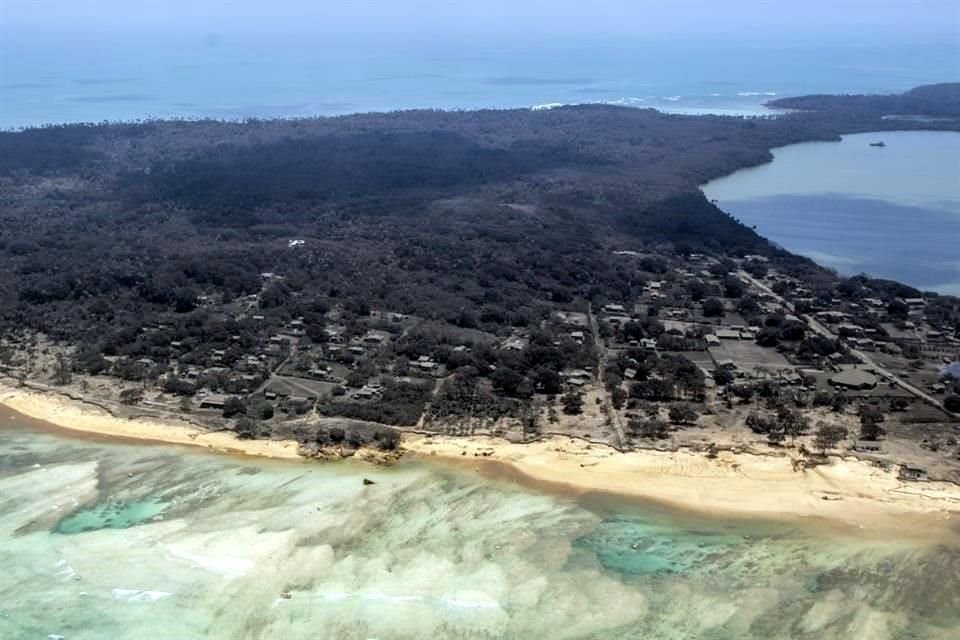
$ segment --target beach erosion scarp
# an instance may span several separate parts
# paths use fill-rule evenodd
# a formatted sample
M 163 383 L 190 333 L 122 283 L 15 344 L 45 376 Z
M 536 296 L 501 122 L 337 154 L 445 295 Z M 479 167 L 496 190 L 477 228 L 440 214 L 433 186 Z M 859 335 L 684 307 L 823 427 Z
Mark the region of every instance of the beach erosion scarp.
M 578 495 L 596 492 L 659 502 L 668 506 L 726 517 L 754 517 L 774 520 L 796 518 L 818 519 L 852 529 L 936 536 L 960 524 L 960 486 L 947 482 L 910 482 L 899 479 L 896 469 L 886 469 L 853 457 L 830 457 L 827 463 L 806 469 L 794 464 L 796 458 L 786 452 L 757 453 L 720 451 L 714 456 L 687 450 L 641 450 L 626 452 L 578 439 L 554 436 L 532 443 L 516 444 L 494 438 L 469 438 L 417 435 L 406 438 L 403 446 L 419 455 L 472 466 L 478 471 L 503 475 L 503 464 L 521 476 L 520 481 L 549 485 Z
M 562 436 L 551 436 L 529 443 L 515 443 L 492 437 L 461 437 L 405 433 L 401 444 L 405 452 L 423 461 L 456 465 L 494 477 L 504 477 L 549 491 L 578 495 L 600 493 L 626 498 L 655 501 L 671 507 L 720 516 L 769 519 L 804 518 L 818 519 L 862 531 L 909 533 L 912 537 L 960 528 L 960 486 L 947 482 L 910 482 L 899 479 L 896 468 L 887 469 L 854 457 L 830 457 L 828 462 L 808 469 L 795 464 L 798 456 L 787 451 L 751 452 L 717 451 L 715 457 L 691 450 L 640 450 L 621 452 L 607 446 Z M 200 447 L 215 453 L 304 461 L 299 444 L 292 440 L 240 440 L 228 431 L 209 432 L 186 421 L 144 417 L 128 418 L 116 416 L 104 408 L 51 392 L 0 385 L 0 404 L 36 422 L 34 426 L 69 435 Z
M 184 420 L 165 419 L 142 416 L 131 418 L 120 417 L 97 405 L 80 401 L 50 392 L 39 391 L 24 387 L 20 388 L 0 384 L 0 404 L 22 415 L 44 424 L 77 436 L 101 436 L 109 438 L 201 447 L 219 453 L 248 455 L 272 458 L 299 459 L 299 444 L 292 440 L 240 440 L 233 433 L 221 431 L 206 431 Z

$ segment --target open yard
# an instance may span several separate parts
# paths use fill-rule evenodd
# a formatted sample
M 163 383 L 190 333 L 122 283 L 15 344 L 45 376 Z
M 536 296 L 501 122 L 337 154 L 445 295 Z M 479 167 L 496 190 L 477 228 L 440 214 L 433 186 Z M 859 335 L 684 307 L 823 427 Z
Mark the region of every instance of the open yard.
M 781 354 L 772 349 L 762 347 L 751 341 L 741 340 L 723 340 L 719 346 L 710 347 L 709 351 L 715 362 L 727 359 L 733 360 L 739 370 L 747 370 L 759 367 L 772 370 L 788 369 L 794 367 Z

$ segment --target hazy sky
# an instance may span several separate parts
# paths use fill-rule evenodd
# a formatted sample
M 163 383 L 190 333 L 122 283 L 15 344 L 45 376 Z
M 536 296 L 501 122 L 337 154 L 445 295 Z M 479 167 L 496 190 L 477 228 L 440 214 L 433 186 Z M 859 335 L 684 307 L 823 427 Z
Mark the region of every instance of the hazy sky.
M 731 0 L 675 0 L 670 2 L 637 0 L 357 0 L 349 2 L 333 0 L 0 0 L 0 22 L 8 29 L 109 31 L 122 30 L 224 34 L 254 31 L 301 32 L 371 35 L 386 32 L 422 36 L 439 35 L 478 35 L 519 37 L 530 31 L 568 37 L 615 36 L 668 36 L 680 34 L 712 34 L 719 36 L 811 37 L 816 34 L 856 37 L 860 34 L 883 34 L 895 39 L 960 39 L 960 0 Z

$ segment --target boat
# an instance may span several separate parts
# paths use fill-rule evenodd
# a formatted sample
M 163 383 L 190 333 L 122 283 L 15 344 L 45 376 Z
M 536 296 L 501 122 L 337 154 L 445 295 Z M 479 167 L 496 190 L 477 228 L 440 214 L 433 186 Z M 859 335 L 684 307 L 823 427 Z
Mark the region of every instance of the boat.
M 880 141 L 871 143 L 870 144 L 871 147 L 884 147 L 886 146 L 884 142 L 883 141 Z

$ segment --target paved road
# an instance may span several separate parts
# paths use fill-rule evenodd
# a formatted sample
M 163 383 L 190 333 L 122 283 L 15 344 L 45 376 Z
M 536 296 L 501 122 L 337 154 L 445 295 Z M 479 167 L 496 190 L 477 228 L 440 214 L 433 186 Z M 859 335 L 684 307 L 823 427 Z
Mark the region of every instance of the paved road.
M 934 406 L 948 415 L 960 419 L 958 415 L 946 410 L 941 401 L 931 396 L 920 389 L 901 379 L 887 369 L 881 366 L 865 353 L 854 348 L 849 351 L 864 364 L 871 368 L 887 380 L 894 383 L 911 394 Z M 788 310 L 795 314 L 794 305 L 773 291 L 768 287 L 744 271 L 739 271 L 740 278 L 750 284 L 775 298 Z M 823 337 L 836 341 L 839 337 L 816 320 L 807 316 L 807 322 L 808 326 Z

